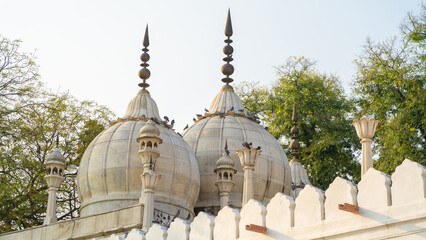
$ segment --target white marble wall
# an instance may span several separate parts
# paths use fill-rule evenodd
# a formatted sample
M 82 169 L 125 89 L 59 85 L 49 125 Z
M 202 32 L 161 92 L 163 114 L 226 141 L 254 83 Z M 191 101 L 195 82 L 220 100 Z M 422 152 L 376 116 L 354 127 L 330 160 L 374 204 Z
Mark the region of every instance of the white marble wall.
M 144 240 L 154 239 L 193 240 L 214 239 L 218 240 L 247 239 L 265 240 L 278 239 L 310 239 L 314 238 L 329 239 L 369 239 L 373 238 L 388 239 L 426 239 L 426 167 L 406 159 L 396 170 L 391 177 L 372 168 L 365 174 L 358 185 L 338 177 L 333 182 L 325 192 L 317 188 L 307 185 L 300 193 L 296 200 L 282 193 L 277 193 L 267 206 L 262 203 L 252 199 L 240 211 L 229 207 L 224 207 L 216 217 L 203 212 L 199 213 L 192 223 L 182 219 L 177 219 L 173 222 L 168 230 L 156 223 L 146 234 L 138 230 L 132 230 L 126 237 L 114 235 L 107 239 Z M 338 204 L 348 203 L 360 207 L 359 214 L 338 210 Z M 245 230 L 246 224 L 254 224 L 268 228 L 265 234 Z
M 158 224 L 154 224 L 146 233 L 138 229 L 134 229 L 129 232 L 124 232 L 117 230 L 118 234 L 113 234 L 107 237 L 89 239 L 128 240 L 210 240 L 254 239 L 259 240 L 284 239 L 400 239 L 426 239 L 426 167 L 406 159 L 395 171 L 391 177 L 370 167 L 358 185 L 337 177 L 325 192 L 309 185 L 304 188 L 296 199 L 282 193 L 277 193 L 266 207 L 263 203 L 251 199 L 240 211 L 226 206 L 218 213 L 217 217 L 201 212 L 195 217 L 193 222 L 181 219 L 175 219 L 168 229 Z M 23 239 L 35 240 L 44 239 L 49 239 L 49 232 L 43 232 L 44 227 L 0 235 L 0 240 Z M 359 206 L 359 214 L 347 212 L 338 209 L 338 204 L 348 203 Z M 245 230 L 246 224 L 255 224 L 267 228 L 266 233 L 258 233 Z M 56 226 L 60 227 L 60 223 L 50 226 L 50 231 L 55 231 L 52 227 Z M 74 239 L 72 238 L 55 238 L 59 239 Z

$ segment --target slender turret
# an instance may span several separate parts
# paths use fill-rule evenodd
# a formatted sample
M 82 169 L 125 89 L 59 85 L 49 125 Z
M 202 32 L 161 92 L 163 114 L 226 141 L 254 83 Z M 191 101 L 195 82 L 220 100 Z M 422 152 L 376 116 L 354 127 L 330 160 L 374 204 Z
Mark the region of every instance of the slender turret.
M 227 141 L 225 141 L 225 151 L 221 158 L 218 159 L 216 163 L 216 169 L 213 171 L 216 173 L 217 177 L 215 184 L 219 188 L 220 202 L 220 207 L 221 209 L 229 204 L 229 194 L 234 186 L 235 186 L 235 182 L 234 177 L 236 172 L 234 160 L 229 156 L 230 152 L 229 153 Z
M 46 172 L 45 179 L 47 183 L 48 187 L 48 202 L 46 212 L 46 216 L 43 224 L 49 224 L 57 222 L 56 213 L 57 204 L 56 203 L 56 194 L 58 190 L 60 185 L 64 179 L 63 175 L 66 167 L 65 162 L 65 158 L 61 153 L 59 149 L 59 137 L 57 134 L 56 141 L 56 146 L 52 152 L 48 155 L 47 160 L 44 166 L 45 166 Z

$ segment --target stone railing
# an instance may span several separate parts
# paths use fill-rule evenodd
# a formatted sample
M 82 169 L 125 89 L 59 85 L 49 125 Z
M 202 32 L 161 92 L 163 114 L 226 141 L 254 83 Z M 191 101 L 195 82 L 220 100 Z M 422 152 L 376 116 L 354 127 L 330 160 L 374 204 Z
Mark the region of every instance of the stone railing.
M 307 185 L 295 200 L 291 197 L 278 192 L 266 206 L 262 203 L 251 199 L 240 211 L 229 207 L 224 207 L 216 217 L 203 212 L 199 213 L 192 222 L 178 218 L 173 221 L 168 229 L 159 224 L 154 224 L 146 233 L 136 229 L 121 235 L 115 234 L 105 239 L 114 240 L 207 240 L 254 239 L 258 240 L 269 239 L 385 239 L 389 238 L 408 239 L 424 239 L 426 235 L 426 168 L 419 164 L 406 159 L 395 171 L 391 177 L 370 167 L 358 185 L 337 177 L 325 192 L 317 188 Z M 257 225 L 257 231 L 246 230 L 246 226 L 252 224 Z M 349 211 L 341 210 L 338 206 L 346 203 Z
M 104 238 L 116 233 L 124 233 L 133 229 L 142 227 L 142 222 L 141 213 L 144 209 L 142 204 L 138 204 L 110 212 L 72 219 L 58 222 L 47 225 L 43 225 L 17 231 L 5 233 L 0 235 L 0 240 L 78 240 L 98 238 Z

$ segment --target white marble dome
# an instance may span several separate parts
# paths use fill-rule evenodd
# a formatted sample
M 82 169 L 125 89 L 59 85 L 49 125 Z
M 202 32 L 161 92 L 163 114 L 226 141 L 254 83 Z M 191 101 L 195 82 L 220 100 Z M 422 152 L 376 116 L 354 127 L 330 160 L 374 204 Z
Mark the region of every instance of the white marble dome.
M 220 206 L 218 190 L 215 184 L 216 176 L 214 172 L 217 160 L 223 155 L 226 140 L 230 151 L 230 156 L 235 162 L 235 167 L 237 170 L 235 177 L 236 184 L 230 195 L 230 203 L 237 207 L 241 207 L 242 194 L 243 190 L 243 170 L 238 157 L 235 151 L 242 149 L 242 142 L 252 142 L 254 147 L 261 146 L 262 152 L 258 159 L 254 173 L 255 178 L 254 185 L 254 189 L 255 199 L 263 202 L 267 202 L 278 192 L 290 193 L 291 185 L 291 176 L 289 164 L 285 153 L 280 144 L 270 133 L 248 116 L 244 109 L 242 102 L 231 86 L 225 85 L 214 99 L 210 106 L 209 111 L 193 125 L 186 130 L 183 135 L 184 139 L 189 145 L 195 154 L 200 170 L 201 183 L 199 199 L 196 206 L 202 209 L 204 207 L 216 207 Z
M 81 203 L 81 217 L 111 211 L 133 205 L 138 203 L 141 196 L 142 185 L 140 176 L 143 170 L 142 162 L 138 155 L 139 146 L 136 140 L 140 135 L 140 130 L 152 116 L 160 121 L 158 125 L 162 142 L 159 146 L 160 157 L 156 161 L 155 172 L 161 176 L 155 190 L 154 198 L 155 209 L 170 214 L 175 214 L 179 209 L 182 217 L 189 213 L 194 216 L 193 209 L 198 197 L 200 181 L 199 171 L 197 162 L 192 151 L 182 137 L 169 128 L 163 125 L 155 102 L 147 90 L 140 90 L 129 105 L 125 116 L 100 134 L 92 141 L 86 150 L 81 161 L 78 173 L 78 186 Z

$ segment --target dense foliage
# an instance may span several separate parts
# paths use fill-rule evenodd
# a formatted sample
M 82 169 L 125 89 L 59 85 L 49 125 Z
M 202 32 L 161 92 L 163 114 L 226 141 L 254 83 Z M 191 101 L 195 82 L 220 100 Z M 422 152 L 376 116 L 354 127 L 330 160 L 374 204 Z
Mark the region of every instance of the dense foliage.
M 305 166 L 313 184 L 324 189 L 338 176 L 355 181 L 359 180 L 359 164 L 356 160 L 354 153 L 359 147 L 355 131 L 351 124 L 349 113 L 355 110 L 354 104 L 346 98 L 339 81 L 335 76 L 319 73 L 315 68 L 315 63 L 309 59 L 292 57 L 288 59 L 286 63 L 278 68 L 278 80 L 270 87 L 259 87 L 245 83 L 236 88 L 249 111 L 259 114 L 271 133 L 278 139 L 282 139 L 284 143 L 284 149 L 289 152 L 287 141 L 290 137 L 291 121 L 293 104 L 296 104 L 298 115 L 298 121 L 300 132 L 298 141 L 302 144 L 300 160 Z
M 354 90 L 357 95 L 358 105 L 361 111 L 359 115 L 367 113 L 374 116 L 381 121 L 375 134 L 375 152 L 378 159 L 374 164 L 375 168 L 390 174 L 406 158 L 419 162 L 426 160 L 426 60 L 426 7 L 422 5 L 422 13 L 418 16 L 409 15 L 402 25 L 402 34 L 389 40 L 381 42 L 367 41 L 362 55 L 356 60 L 357 72 L 354 84 Z
M 350 97 L 344 94 L 339 81 L 335 76 L 319 73 L 315 68 L 315 63 L 302 57 L 292 57 L 282 66 L 278 67 L 278 78 L 271 86 L 261 86 L 251 83 L 243 83 L 237 86 L 237 90 L 248 110 L 261 116 L 263 122 L 274 136 L 282 140 L 284 149 L 289 152 L 288 140 L 290 136 L 291 122 L 291 109 L 294 102 L 299 112 L 299 140 L 302 145 L 300 157 L 313 184 L 325 189 L 337 175 L 358 182 L 360 171 L 357 161 L 360 145 L 351 121 L 366 114 L 371 115 L 380 120 L 374 140 L 375 168 L 389 174 L 406 158 L 425 164 L 426 155 L 426 141 L 425 137 L 426 125 L 426 47 L 426 8 L 423 4 L 419 17 L 410 13 L 401 26 L 401 35 L 386 41 L 376 43 L 368 38 L 363 52 L 355 61 L 357 72 L 353 83 L 354 88 Z
M 42 224 L 47 203 L 47 187 L 44 179 L 44 164 L 47 156 L 55 145 L 55 134 L 59 133 L 60 149 L 66 159 L 65 184 L 61 185 L 58 196 L 58 219 L 68 219 L 78 216 L 79 203 L 76 186 L 76 175 L 78 166 L 84 150 L 94 137 L 104 129 L 112 115 L 108 109 L 91 102 L 78 100 L 66 93 L 53 93 L 46 89 L 39 80 L 38 67 L 34 62 L 34 55 L 20 52 L 19 41 L 11 41 L 0 36 L 0 193 L 0 232 L 4 232 Z

